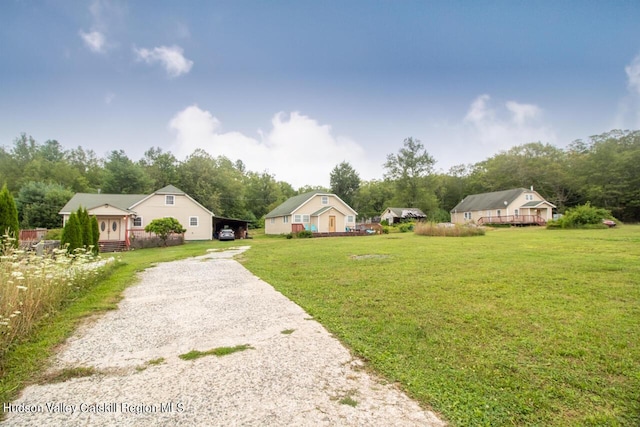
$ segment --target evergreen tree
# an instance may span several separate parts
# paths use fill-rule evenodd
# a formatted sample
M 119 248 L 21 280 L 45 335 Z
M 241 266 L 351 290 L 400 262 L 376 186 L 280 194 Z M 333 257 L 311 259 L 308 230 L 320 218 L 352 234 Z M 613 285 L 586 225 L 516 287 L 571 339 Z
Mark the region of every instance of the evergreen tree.
M 99 244 L 98 246 L 100 234 L 98 222 L 96 216 L 92 216 L 90 221 L 91 225 L 92 239 L 93 249 L 93 253 L 97 255 L 99 250 Z
M 5 234 L 15 239 L 13 246 L 18 247 L 19 229 L 18 214 L 15 201 L 8 189 L 6 183 L 0 192 L 0 244 L 4 239 Z
M 93 236 L 91 222 L 88 212 L 85 208 L 79 207 L 77 211 L 78 219 L 79 220 L 82 237 L 82 246 L 88 247 L 93 245 Z
M 76 249 L 82 247 L 82 234 L 80 222 L 78 216 L 76 212 L 72 212 L 64 227 L 61 240 L 61 244 L 63 247 L 68 244 L 67 251 L 72 252 Z

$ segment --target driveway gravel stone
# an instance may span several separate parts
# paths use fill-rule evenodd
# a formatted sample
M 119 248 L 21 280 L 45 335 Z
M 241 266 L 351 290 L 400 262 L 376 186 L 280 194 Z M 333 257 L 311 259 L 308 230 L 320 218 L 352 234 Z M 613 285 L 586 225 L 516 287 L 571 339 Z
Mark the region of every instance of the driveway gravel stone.
M 95 368 L 93 375 L 61 382 L 28 386 L 12 404 L 3 424 L 19 426 L 157 426 L 192 425 L 205 426 L 228 425 L 267 426 L 445 426 L 435 414 L 421 407 L 392 384 L 388 384 L 366 371 L 361 363 L 337 340 L 298 306 L 248 271 L 232 258 L 249 247 L 238 247 L 222 252 L 210 252 L 204 256 L 157 265 L 140 274 L 140 281 L 126 290 L 118 309 L 87 322 L 60 348 L 51 371 L 80 367 Z M 178 357 L 194 349 L 200 351 L 248 344 L 250 349 L 223 356 L 205 356 L 189 362 Z

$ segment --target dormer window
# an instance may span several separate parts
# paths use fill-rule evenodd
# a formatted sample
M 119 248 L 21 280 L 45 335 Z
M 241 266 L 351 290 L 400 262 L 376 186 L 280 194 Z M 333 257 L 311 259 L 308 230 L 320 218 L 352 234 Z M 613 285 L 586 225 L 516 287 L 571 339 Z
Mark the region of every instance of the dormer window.
M 174 205 L 175 203 L 174 195 L 166 195 L 165 198 L 165 205 Z

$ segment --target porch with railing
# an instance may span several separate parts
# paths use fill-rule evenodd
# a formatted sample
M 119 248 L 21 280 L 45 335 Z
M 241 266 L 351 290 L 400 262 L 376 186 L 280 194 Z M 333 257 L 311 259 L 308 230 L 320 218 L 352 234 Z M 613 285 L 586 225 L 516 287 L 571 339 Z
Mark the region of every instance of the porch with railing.
M 504 216 L 500 216 L 482 217 L 478 219 L 477 224 L 479 225 L 506 224 L 519 226 L 536 225 L 542 226 L 546 224 L 546 220 L 539 215 L 506 215 Z

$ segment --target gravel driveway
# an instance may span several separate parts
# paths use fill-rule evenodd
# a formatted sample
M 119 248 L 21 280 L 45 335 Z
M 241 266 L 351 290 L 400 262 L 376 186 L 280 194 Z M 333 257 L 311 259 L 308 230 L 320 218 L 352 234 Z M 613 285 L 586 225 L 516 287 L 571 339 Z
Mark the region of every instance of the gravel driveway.
M 299 307 L 231 258 L 249 247 L 241 247 L 200 257 L 160 264 L 141 273 L 139 283 L 127 289 L 118 309 L 86 323 L 61 349 L 55 360 L 53 371 L 76 367 L 93 367 L 94 375 L 61 382 L 30 386 L 23 391 L 19 400 L 14 401 L 4 423 L 8 425 L 145 426 L 153 425 L 356 426 L 440 426 L 445 425 L 432 412 L 426 411 L 391 384 L 387 384 L 368 373 L 343 345 Z M 251 348 L 223 356 L 211 355 L 188 361 L 178 357 L 194 349 L 202 351 L 246 344 Z

